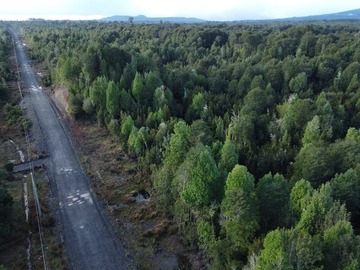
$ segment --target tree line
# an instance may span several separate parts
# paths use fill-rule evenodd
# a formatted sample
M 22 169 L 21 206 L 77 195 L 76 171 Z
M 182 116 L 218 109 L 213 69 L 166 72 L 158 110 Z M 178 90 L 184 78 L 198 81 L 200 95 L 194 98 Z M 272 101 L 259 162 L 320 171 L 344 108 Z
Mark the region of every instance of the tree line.
M 50 75 L 42 78 L 44 84 L 66 86 L 69 90 L 70 112 L 75 119 L 92 119 L 118 137 L 130 156 L 139 160 L 139 168 L 150 175 L 158 200 L 158 208 L 175 220 L 183 242 L 206 253 L 209 269 L 360 269 L 360 243 L 359 234 L 360 220 L 360 82 L 360 27 L 354 22 L 324 22 L 309 24 L 188 24 L 135 25 L 112 23 L 31 22 L 22 24 L 23 32 L 29 46 L 30 57 L 46 63 Z

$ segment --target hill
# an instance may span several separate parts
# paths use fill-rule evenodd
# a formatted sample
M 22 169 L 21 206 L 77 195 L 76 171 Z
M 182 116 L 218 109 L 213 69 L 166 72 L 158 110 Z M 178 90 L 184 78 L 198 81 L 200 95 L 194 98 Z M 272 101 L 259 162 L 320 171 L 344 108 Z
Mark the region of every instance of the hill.
M 201 19 L 190 17 L 192 18 L 184 17 L 148 17 L 143 15 L 139 15 L 134 17 L 126 15 L 116 15 L 101 19 L 100 21 L 107 22 L 129 22 L 129 18 L 133 18 L 133 23 L 149 23 L 149 24 L 165 22 L 172 23 L 204 23 L 209 21 Z M 360 9 L 354 9 L 356 10 L 345 11 L 336 13 L 316 15 L 305 16 L 299 17 L 279 18 L 268 20 L 249 20 L 252 21 L 269 21 L 273 22 L 280 21 L 300 22 L 305 21 L 325 21 L 348 20 L 360 20 Z M 243 21 L 242 19 L 237 21 Z
M 107 17 L 100 20 L 100 21 L 109 22 L 129 22 L 129 18 L 133 18 L 133 22 L 136 23 L 158 23 L 162 22 L 177 23 L 202 23 L 207 21 L 200 19 L 196 18 L 178 17 L 147 17 L 143 15 L 135 16 L 136 17 L 120 15 L 116 15 L 116 16 Z
M 354 10 L 346 11 L 335 13 L 319 15 L 313 15 L 301 17 L 296 17 L 280 19 L 276 19 L 274 20 L 281 21 L 294 21 L 298 22 L 303 21 L 321 21 L 325 20 L 329 21 L 340 20 L 360 20 L 360 9 L 356 9 Z

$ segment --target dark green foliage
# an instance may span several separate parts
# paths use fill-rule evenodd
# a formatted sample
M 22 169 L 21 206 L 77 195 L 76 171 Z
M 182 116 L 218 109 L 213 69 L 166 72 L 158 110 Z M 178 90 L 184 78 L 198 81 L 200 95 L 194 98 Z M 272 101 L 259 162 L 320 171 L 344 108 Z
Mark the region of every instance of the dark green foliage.
M 137 101 L 139 102 L 144 90 L 144 87 L 141 76 L 139 73 L 136 73 L 132 86 L 132 94 Z
M 4 240 L 5 239 L 10 235 L 11 231 L 10 215 L 12 214 L 13 199 L 8 192 L 4 187 L 0 186 L 0 244 L 2 244 Z
M 360 211 L 360 179 L 356 171 L 352 169 L 348 169 L 345 173 L 341 174 L 337 174 L 331 181 L 331 185 L 333 190 L 333 194 L 334 198 L 341 201 L 345 203 L 348 210 L 351 214 L 352 219 L 355 220 L 359 219 Z
M 210 223 L 205 221 L 202 221 L 198 223 L 197 227 L 197 231 L 199 242 L 199 247 L 205 250 L 212 248 L 215 243 L 215 236 L 214 229 Z
M 352 226 L 350 222 L 346 221 L 338 221 L 335 225 L 328 229 L 324 233 L 324 254 L 327 254 L 324 257 L 324 265 L 325 269 L 333 270 L 340 269 L 357 269 L 355 268 L 351 268 L 355 265 L 359 266 L 360 250 L 360 238 L 354 234 Z
M 78 93 L 76 93 L 74 89 L 70 89 L 69 100 L 69 104 L 70 104 L 69 108 L 71 116 L 75 119 L 79 119 L 83 114 L 84 113 L 83 106 L 83 101 L 81 97 Z
M 6 119 L 7 124 L 11 126 L 16 124 L 19 123 L 22 116 L 22 112 L 20 106 L 16 105 L 17 106 L 14 106 L 8 103 L 4 105 L 4 111 Z
M 194 216 L 191 211 L 191 209 L 183 200 L 179 199 L 175 201 L 174 209 L 175 215 L 174 217 L 176 221 L 183 242 L 190 246 L 194 247 L 196 245 L 197 235 L 197 227 Z M 171 203 L 174 204 L 174 202 Z
M 165 212 L 168 212 L 173 213 L 174 209 L 173 206 L 173 202 L 176 196 L 174 193 L 174 188 L 172 182 L 174 177 L 174 173 L 169 165 L 165 165 L 162 167 L 157 171 L 152 174 L 152 180 L 154 184 L 154 187 L 158 197 L 158 208 Z
M 32 122 L 25 116 L 24 116 L 20 106 L 16 105 L 14 106 L 8 103 L 7 102 L 3 108 L 5 115 L 6 122 L 8 126 L 20 126 L 23 132 L 24 131 L 28 131 L 31 126 L 32 126 Z
M 226 140 L 221 150 L 221 158 L 219 164 L 219 168 L 223 170 L 224 170 L 225 173 L 229 173 L 233 169 L 236 164 L 238 164 L 239 157 L 237 153 L 236 152 L 236 146 L 230 140 Z
M 330 180 L 334 174 L 335 170 L 335 161 L 333 157 L 329 154 L 327 148 L 320 146 L 316 146 L 312 144 L 306 144 L 300 151 L 294 162 L 294 173 L 292 179 L 293 183 L 303 178 L 309 181 L 313 187 L 317 187 L 326 182 Z
M 300 94 L 304 92 L 307 90 L 308 84 L 307 80 L 307 76 L 305 72 L 302 72 L 295 77 L 291 79 L 289 83 L 289 87 L 292 93 Z
M 288 224 L 289 216 L 289 188 L 287 180 L 281 175 L 277 174 L 273 176 L 269 173 L 259 180 L 256 189 L 256 194 L 259 201 L 259 206 L 261 219 L 260 222 L 262 231 L 267 232 L 275 229 L 279 227 L 284 227 Z
M 173 183 L 175 175 L 178 170 L 178 175 L 181 177 L 187 177 L 187 175 L 182 175 L 182 170 L 186 173 L 188 172 L 188 168 L 185 163 L 180 169 L 179 167 L 184 161 L 188 153 L 190 146 L 190 128 L 185 122 L 181 121 L 176 123 L 174 127 L 174 132 L 171 137 L 168 145 L 166 151 L 166 157 L 163 162 L 164 163 L 162 167 L 152 175 L 153 180 L 155 189 L 159 197 L 159 203 L 162 208 L 166 211 L 173 212 L 173 201 L 176 200 L 179 195 L 179 189 L 178 187 L 180 183 Z M 165 132 L 165 126 L 164 129 Z
M 20 106 L 18 105 L 7 103 L 10 92 L 7 86 L 7 81 L 11 80 L 13 76 L 10 70 L 10 55 L 13 56 L 12 45 L 12 41 L 10 33 L 1 24 L 0 29 L 0 106 L 2 121 L 3 125 L 11 128 L 14 126 L 20 126 L 23 131 L 28 129 L 31 125 L 31 123 L 23 114 Z M 13 206 L 14 204 L 13 199 L 6 188 L 0 182 L 0 246 L 2 247 L 6 246 L 6 241 L 11 235 L 13 231 L 12 217 L 14 212 Z M 9 160 L 7 163 L 2 165 L 0 176 L 0 180 L 4 180 L 5 176 L 5 171 L 12 172 L 14 164 Z M 6 129 L 0 126 L 1 132 L 6 132 Z M 0 269 L 5 269 L 4 265 L 0 265 Z M 2 152 L 6 156 L 7 153 Z M 0 135 L 2 138 L 3 134 Z
M 285 133 L 285 132 L 289 135 L 291 140 L 290 143 L 294 145 L 299 145 L 302 135 L 307 123 L 311 120 L 316 109 L 315 104 L 312 100 L 308 99 L 298 99 L 297 97 L 293 97 L 278 107 L 279 112 L 281 117 L 280 127 L 282 132 Z
M 6 220 L 9 216 L 11 212 L 11 208 L 13 203 L 13 199 L 12 198 L 8 192 L 4 187 L 0 187 L 0 216 L 2 220 Z
M 69 87 L 73 86 L 78 81 L 81 70 L 80 62 L 78 58 L 75 56 L 68 55 L 64 54 L 60 58 L 58 62 L 57 76 L 59 81 L 60 81 Z
M 106 91 L 108 87 L 108 82 L 106 78 L 104 77 L 97 77 L 97 78 L 92 84 L 90 87 L 89 92 L 89 96 L 92 103 L 98 110 L 101 109 L 105 109 L 106 105 Z
M 22 23 L 25 38 L 31 49 L 31 58 L 43 61 L 48 67 L 51 79 L 43 82 L 63 85 L 69 87 L 71 111 L 76 118 L 96 117 L 99 125 L 106 126 L 120 141 L 130 156 L 139 160 L 139 171 L 150 172 L 159 209 L 173 216 L 183 241 L 193 247 L 197 245 L 207 254 L 210 269 L 327 269 L 330 265 L 342 269 L 357 269 L 359 265 L 353 242 L 345 240 L 359 229 L 360 120 L 360 55 L 358 35 L 360 28 L 357 22 L 329 22 L 290 24 L 249 24 L 245 23 L 188 25 L 172 24 L 148 25 L 86 22 L 82 23 L 44 22 Z M 10 74 L 4 56 L 8 50 L 9 35 L 0 31 L 0 100 L 5 99 L 3 93 Z M 22 123 L 18 108 L 13 105 L 5 105 L 9 123 Z M 339 254 L 334 248 L 334 239 L 338 239 L 343 254 Z M 349 210 L 354 231 L 348 225 Z
M 261 252 L 256 265 L 256 269 L 261 270 L 284 269 L 320 269 L 321 261 L 324 255 L 322 253 L 320 239 L 312 236 L 305 232 L 296 230 L 275 229 L 277 230 L 268 233 L 264 240 L 264 248 Z
M 327 229 L 334 225 L 339 221 L 345 220 L 346 222 L 349 218 L 349 214 L 347 212 L 345 207 L 336 201 L 333 200 L 331 187 L 328 182 L 327 184 L 323 185 L 315 192 L 305 208 L 304 209 L 301 214 L 301 218 L 300 219 L 296 226 L 297 229 L 303 230 L 313 235 L 317 234 L 322 233 Z
M 119 117 L 120 111 L 120 97 L 121 99 L 120 91 L 116 85 L 113 81 L 110 81 L 108 84 L 106 91 L 106 107 L 108 112 L 112 117 L 116 119 Z
M 225 229 L 227 238 L 232 242 L 234 247 L 239 250 L 242 254 L 246 254 L 253 238 L 254 238 L 255 234 L 259 228 L 259 210 L 256 196 L 255 195 L 255 182 L 254 178 L 247 170 L 245 166 L 236 165 L 229 175 L 226 181 L 225 196 L 221 206 L 221 211 L 224 218 L 223 225 Z
M 14 164 L 10 162 L 6 164 L 5 164 L 4 168 L 9 172 L 12 172 L 14 167 Z
M 191 140 L 192 144 L 196 144 L 201 143 L 205 145 L 210 145 L 213 140 L 213 135 L 211 130 L 208 124 L 204 120 L 200 119 L 198 120 L 193 121 L 190 127 L 191 131 L 190 138 L 190 142 Z

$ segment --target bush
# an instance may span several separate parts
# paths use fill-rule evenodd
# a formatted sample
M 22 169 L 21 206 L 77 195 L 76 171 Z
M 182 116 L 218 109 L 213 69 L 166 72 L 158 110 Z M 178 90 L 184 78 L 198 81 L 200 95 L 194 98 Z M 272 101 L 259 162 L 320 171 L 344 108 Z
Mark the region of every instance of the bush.
M 6 188 L 2 187 L 0 187 L 0 220 L 5 221 L 10 215 L 13 203 L 13 199 L 8 192 Z
M 15 106 L 12 105 L 8 103 L 6 105 L 5 103 L 4 110 L 7 124 L 11 126 L 14 125 L 16 125 L 18 123 L 22 116 L 22 112 L 20 106 L 17 105 Z
M 1 238 L 0 245 L 3 239 L 7 239 L 10 236 L 11 232 L 11 227 L 9 223 L 4 222 L 0 222 L 0 240 Z M 2 269 L 0 265 L 0 270 Z
M 83 114 L 84 113 L 83 108 L 83 103 L 82 99 L 78 96 L 71 93 L 70 94 L 70 112 L 71 116 L 75 119 L 79 119 Z
M 41 83 L 46 87 L 47 87 L 51 86 L 52 82 L 51 76 L 49 75 L 45 76 L 41 78 Z
M 6 100 L 8 96 L 8 94 L 5 81 L 0 79 L 0 100 Z
M 4 187 L 0 187 L 0 239 L 6 239 L 11 233 L 11 226 L 9 222 L 9 217 L 11 213 L 13 203 L 13 199 L 8 192 Z
M 12 172 L 14 167 L 14 164 L 10 162 L 11 163 L 8 163 L 4 166 L 5 168 L 8 172 Z
M 109 125 L 108 123 L 108 128 L 112 135 L 114 135 L 119 136 L 120 126 L 119 121 L 115 119 L 111 119 Z
M 22 128 L 23 132 L 25 132 L 29 131 L 29 130 L 32 126 L 32 122 L 29 118 L 25 117 L 22 117 L 22 121 L 21 119 L 22 124 Z
M 86 98 L 83 102 L 83 107 L 82 107 L 85 112 L 89 115 L 93 115 L 95 112 L 95 108 L 91 102 L 90 98 Z

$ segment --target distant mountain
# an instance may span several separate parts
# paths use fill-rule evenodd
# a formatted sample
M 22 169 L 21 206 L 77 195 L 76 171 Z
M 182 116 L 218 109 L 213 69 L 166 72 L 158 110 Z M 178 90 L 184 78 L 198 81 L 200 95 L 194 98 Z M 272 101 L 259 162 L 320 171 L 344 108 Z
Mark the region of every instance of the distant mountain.
M 104 18 L 99 21 L 108 22 L 129 22 L 129 18 L 133 18 L 133 23 L 159 23 L 164 22 L 173 23 L 203 23 L 207 21 L 200 19 L 196 18 L 176 17 L 147 17 L 143 15 L 133 17 L 131 16 L 113 16 Z
M 353 10 L 335 13 L 329 14 L 318 15 L 314 15 L 299 17 L 283 18 L 279 19 L 261 20 L 240 20 L 236 22 L 246 21 L 251 22 L 251 21 L 264 22 L 270 21 L 273 22 L 279 21 L 280 22 L 284 22 L 286 21 L 291 22 L 314 21 L 323 21 L 346 20 L 360 20 L 360 9 Z M 171 23 L 205 23 L 209 21 L 196 18 L 178 17 L 147 17 L 143 15 L 133 17 L 131 16 L 113 16 L 104 18 L 99 21 L 106 22 L 129 22 L 129 18 L 132 18 L 133 23 L 147 23 L 151 24 L 164 22 Z
M 336 13 L 319 15 L 315 15 L 300 17 L 296 17 L 280 19 L 274 19 L 277 21 L 294 21 L 298 22 L 303 21 L 321 21 L 326 20 L 330 21 L 339 20 L 360 20 L 360 9 L 357 9 L 353 10 L 341 12 Z

